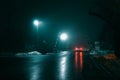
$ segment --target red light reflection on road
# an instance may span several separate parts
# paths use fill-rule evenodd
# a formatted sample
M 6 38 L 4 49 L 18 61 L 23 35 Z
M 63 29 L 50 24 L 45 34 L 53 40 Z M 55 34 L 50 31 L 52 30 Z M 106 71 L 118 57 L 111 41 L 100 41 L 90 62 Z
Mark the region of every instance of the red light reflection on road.
M 83 52 L 80 52 L 80 66 L 82 72 L 83 64 Z
M 78 53 L 79 52 L 75 52 L 75 67 L 77 70 L 78 66 L 78 56 L 79 58 Z
M 83 65 L 83 52 L 75 52 L 75 68 L 77 72 L 79 70 L 82 71 Z

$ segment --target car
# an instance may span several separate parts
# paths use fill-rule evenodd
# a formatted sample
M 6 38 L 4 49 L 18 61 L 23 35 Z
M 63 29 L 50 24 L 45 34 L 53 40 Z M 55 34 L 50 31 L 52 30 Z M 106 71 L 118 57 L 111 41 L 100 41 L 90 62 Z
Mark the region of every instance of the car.
M 82 47 L 78 48 L 80 47 L 75 47 L 74 51 L 83 51 L 83 48 Z

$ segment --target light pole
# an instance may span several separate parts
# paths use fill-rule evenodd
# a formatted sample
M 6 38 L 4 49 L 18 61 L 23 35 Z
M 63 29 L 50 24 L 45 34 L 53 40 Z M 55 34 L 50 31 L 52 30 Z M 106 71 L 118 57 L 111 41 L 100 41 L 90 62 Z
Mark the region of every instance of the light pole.
M 60 41 L 65 41 L 69 38 L 68 37 L 67 33 L 63 33 L 59 32 L 58 36 L 55 43 L 54 50 L 55 51 L 56 51 L 58 42 L 58 39 L 62 40 Z M 66 46 L 66 48 L 67 48 L 67 47 Z
M 37 32 L 38 32 L 38 28 L 43 24 L 43 22 L 38 20 L 34 20 L 33 23 L 36 28 L 37 28 Z
M 36 36 L 36 40 L 37 42 L 36 45 L 38 49 L 39 41 L 39 27 L 42 26 L 43 22 L 38 20 L 34 20 L 33 23 L 36 28 L 37 31 Z

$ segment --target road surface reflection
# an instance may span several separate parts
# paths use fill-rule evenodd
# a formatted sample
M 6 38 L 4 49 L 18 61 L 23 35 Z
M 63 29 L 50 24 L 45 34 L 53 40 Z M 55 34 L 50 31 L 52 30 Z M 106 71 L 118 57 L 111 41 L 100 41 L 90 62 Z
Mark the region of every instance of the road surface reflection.
M 33 56 L 25 56 L 15 57 L 11 57 L 1 58 L 0 61 L 2 66 L 0 68 L 1 70 L 0 75 L 1 73 L 0 78 L 0 80 L 10 80 L 8 79 L 17 80 L 81 80 L 82 76 L 81 78 L 81 72 L 83 65 L 83 61 L 82 59 L 83 55 L 81 51 L 81 53 L 77 52 L 75 54 L 71 52 L 60 52 L 62 53 L 58 53 L 53 55 L 49 55 Z M 77 74 L 75 74 L 75 71 L 77 71 Z M 75 57 L 75 61 L 74 59 Z M 4 79 L 1 79 L 2 78 Z
M 29 80 L 38 80 L 40 77 L 40 72 L 42 72 L 42 68 L 40 64 L 38 64 L 40 61 L 40 57 L 36 57 L 38 56 L 29 58 L 29 62 L 28 60 L 27 65 L 26 67 L 28 68 L 26 68 L 29 74 L 28 77 Z
M 34 65 L 36 66 L 31 67 L 30 74 L 29 78 L 31 78 L 28 80 L 38 80 L 39 78 L 39 69 L 40 69 L 38 65 Z
M 66 57 L 62 57 L 64 58 L 61 58 L 60 65 L 60 76 L 61 80 L 65 80 L 66 75 L 65 77 L 66 73 Z
M 80 69 L 81 72 L 83 68 L 83 52 L 75 52 L 75 68 L 77 73 Z

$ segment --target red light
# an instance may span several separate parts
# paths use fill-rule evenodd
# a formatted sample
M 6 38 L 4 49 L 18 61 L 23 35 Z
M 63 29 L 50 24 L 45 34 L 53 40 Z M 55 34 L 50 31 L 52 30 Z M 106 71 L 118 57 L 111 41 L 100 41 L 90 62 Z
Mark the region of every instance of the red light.
M 80 48 L 81 52 L 83 49 L 84 48 Z
M 80 52 L 80 66 L 82 72 L 83 64 L 83 54 L 84 53 Z
M 85 49 L 82 47 L 75 47 L 75 49 L 73 50 L 78 51 L 83 51 Z
M 79 58 L 78 60 L 79 56 L 78 52 L 75 52 L 75 68 L 77 73 L 79 65 L 78 66 L 79 62 L 78 64 L 79 60 L 78 62 Z

